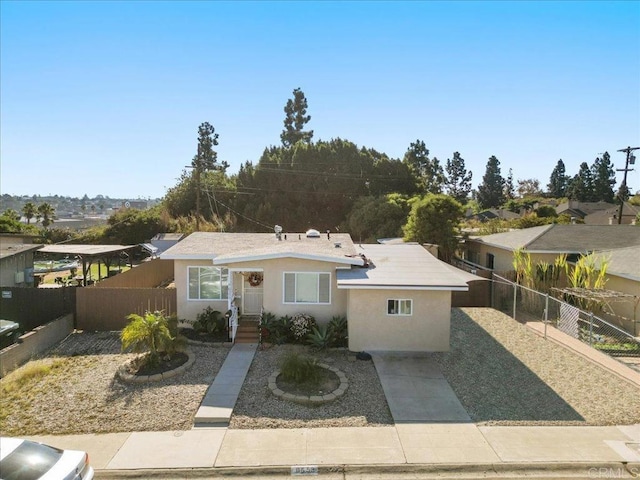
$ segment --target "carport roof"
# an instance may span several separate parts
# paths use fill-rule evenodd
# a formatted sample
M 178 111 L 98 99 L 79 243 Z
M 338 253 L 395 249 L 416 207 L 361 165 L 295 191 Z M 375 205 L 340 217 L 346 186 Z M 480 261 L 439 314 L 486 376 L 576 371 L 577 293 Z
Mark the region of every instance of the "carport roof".
M 62 254 L 86 256 L 101 256 L 115 253 L 127 250 L 136 247 L 136 245 L 130 245 L 126 246 L 120 245 L 93 245 L 83 244 L 73 245 L 67 244 L 69 245 L 47 245 L 39 249 L 38 252 L 49 253 Z
M 364 254 L 369 261 L 369 268 L 338 269 L 337 274 L 338 289 L 397 289 L 420 290 L 445 290 L 468 291 L 467 281 L 485 280 L 458 269 L 439 260 L 429 253 L 424 247 L 415 244 L 393 245 L 366 244 L 358 246 L 357 252 Z

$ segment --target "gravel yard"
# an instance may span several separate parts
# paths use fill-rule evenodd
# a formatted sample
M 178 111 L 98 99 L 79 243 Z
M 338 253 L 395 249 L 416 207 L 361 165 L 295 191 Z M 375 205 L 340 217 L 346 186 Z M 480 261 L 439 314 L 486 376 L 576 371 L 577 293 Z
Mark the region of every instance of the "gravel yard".
M 334 350 L 314 352 L 307 347 L 288 345 L 282 345 L 258 350 L 246 378 L 231 419 L 230 427 L 240 429 L 253 428 L 257 429 L 274 428 L 380 426 L 394 424 L 374 366 L 372 361 L 355 360 L 353 355 L 344 350 Z M 349 387 L 344 395 L 335 401 L 323 405 L 310 407 L 300 405 L 275 397 L 268 388 L 267 379 L 279 366 L 280 359 L 290 350 L 295 350 L 315 356 L 321 362 L 337 368 L 344 372 L 349 382 Z
M 193 427 L 193 418 L 207 389 L 220 368 L 229 350 L 226 346 L 189 346 L 197 358 L 192 368 L 183 375 L 151 384 L 130 384 L 121 382 L 115 375 L 118 367 L 134 355 L 120 353 L 120 341 L 117 333 L 103 332 L 99 333 L 76 333 L 69 336 L 53 350 L 49 352 L 43 361 L 52 367 L 47 375 L 29 380 L 16 390 L 9 392 L 3 391 L 12 375 L 0 380 L 0 432 L 4 435 L 20 435 L 95 433 L 141 431 L 184 430 Z M 33 361 L 21 368 L 34 367 Z
M 432 354 L 471 418 L 477 423 L 497 425 L 618 425 L 640 423 L 640 390 L 587 360 L 550 341 L 545 340 L 508 316 L 488 308 L 453 309 L 450 352 Z M 124 383 L 115 377 L 116 369 L 133 355 L 120 353 L 118 333 L 73 333 L 41 360 L 33 361 L 0 381 L 0 432 L 4 435 L 27 435 L 179 430 L 191 429 L 195 412 L 228 353 L 228 347 L 190 345 L 197 361 L 186 374 L 156 383 L 138 385 Z M 313 353 L 308 347 L 286 345 L 258 349 L 240 394 L 230 425 L 234 429 L 367 426 L 376 427 L 393 423 L 373 362 L 357 360 L 344 349 Z M 324 405 L 307 407 L 279 399 L 268 390 L 267 379 L 279 366 L 280 359 L 289 349 L 312 353 L 320 361 L 342 370 L 348 378 L 349 388 L 343 397 Z M 29 375 L 24 373 L 44 366 L 47 374 Z M 20 372 L 24 381 L 20 383 L 11 380 Z
M 474 422 L 497 425 L 554 425 L 618 425 L 640 423 L 640 389 L 587 360 L 556 344 L 541 337 L 503 313 L 487 308 L 462 308 L 453 310 L 451 329 L 451 352 L 434 354 L 443 373 Z

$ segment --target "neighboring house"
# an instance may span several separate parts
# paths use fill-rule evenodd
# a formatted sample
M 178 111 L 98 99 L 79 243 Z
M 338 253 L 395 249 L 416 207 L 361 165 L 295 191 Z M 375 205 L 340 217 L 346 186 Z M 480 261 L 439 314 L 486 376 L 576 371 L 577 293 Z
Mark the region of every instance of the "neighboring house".
M 469 278 L 465 273 L 439 261 L 419 245 L 354 245 L 349 234 L 320 235 L 311 230 L 311 237 L 306 234 L 216 233 L 199 232 L 192 234 L 163 253 L 161 258 L 174 260 L 178 318 L 192 320 L 208 306 L 220 311 L 226 311 L 233 301 L 243 316 L 259 315 L 263 309 L 278 316 L 306 313 L 313 315 L 319 323 L 326 323 L 334 316 L 346 316 L 349 326 L 349 349 L 353 351 L 376 350 L 411 351 L 445 351 L 449 349 L 451 291 L 467 291 Z
M 0 236 L 0 286 L 4 287 L 27 286 L 33 286 L 34 282 L 34 252 L 41 248 L 43 244 L 18 243 L 18 239 L 5 236 Z
M 485 222 L 494 219 L 511 220 L 517 219 L 521 217 L 518 213 L 515 213 L 509 210 L 503 209 L 494 209 L 485 210 L 476 214 L 473 214 L 467 217 L 467 218 L 476 220 L 481 222 Z
M 582 220 L 585 224 L 596 225 L 609 225 L 618 223 L 619 205 L 606 202 L 580 202 L 575 200 L 571 200 L 561 204 L 556 207 L 556 213 L 559 215 L 565 214 L 576 219 Z M 634 223 L 635 218 L 640 209 L 627 202 L 624 203 L 621 223 L 626 225 Z
M 625 298 L 611 299 L 609 305 L 618 317 L 624 318 L 609 318 L 635 336 L 640 336 L 640 244 L 625 248 L 599 251 L 595 256 L 598 270 L 605 261 L 607 265 L 606 276 L 607 282 L 604 288 L 625 294 Z
M 560 254 L 566 254 L 569 260 L 575 260 L 581 255 L 597 251 L 621 248 L 640 245 L 640 227 L 629 225 L 599 225 L 573 224 L 567 225 L 551 224 L 536 227 L 470 238 L 465 241 L 465 260 L 472 263 L 500 272 L 513 270 L 513 252 L 521 247 L 528 252 L 534 262 L 546 261 L 552 263 Z
M 186 236 L 181 233 L 158 233 L 151 239 L 150 243 L 158 249 L 157 254 L 160 254 L 179 242 Z

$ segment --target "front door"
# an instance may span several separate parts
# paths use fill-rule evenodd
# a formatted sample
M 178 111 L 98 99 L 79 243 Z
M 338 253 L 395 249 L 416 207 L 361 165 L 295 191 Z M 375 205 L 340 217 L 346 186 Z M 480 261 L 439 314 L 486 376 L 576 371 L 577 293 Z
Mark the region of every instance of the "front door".
M 263 272 L 250 272 L 244 275 L 242 301 L 242 311 L 243 315 L 259 315 L 261 312 L 263 304 Z

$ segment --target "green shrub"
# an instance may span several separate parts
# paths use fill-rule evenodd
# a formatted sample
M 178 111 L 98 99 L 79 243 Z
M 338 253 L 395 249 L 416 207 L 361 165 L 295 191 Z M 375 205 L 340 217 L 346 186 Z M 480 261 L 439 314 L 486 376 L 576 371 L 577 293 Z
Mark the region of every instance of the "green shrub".
M 348 344 L 348 323 L 346 317 L 340 316 L 334 316 L 330 321 L 328 325 L 331 333 L 331 337 L 330 346 L 337 347 L 346 347 Z
M 325 349 L 331 345 L 332 337 L 332 333 L 330 328 L 328 324 L 323 324 L 316 327 L 312 327 L 312 332 L 308 334 L 307 339 L 308 343 L 315 348 L 320 349 Z
M 311 333 L 313 328 L 317 326 L 315 319 L 312 315 L 300 313 L 295 315 L 291 320 L 290 325 L 290 329 L 293 336 L 293 340 L 298 342 L 302 342 L 306 339 L 308 334 Z
M 321 368 L 315 358 L 302 355 L 296 352 L 289 352 L 283 359 L 280 366 L 280 373 L 281 377 L 284 381 L 298 383 L 296 384 L 318 382 L 321 377 Z
M 225 330 L 225 320 L 220 311 L 215 310 L 209 306 L 196 316 L 196 321 L 192 323 L 193 328 L 198 332 L 205 332 L 211 334 Z
M 291 317 L 287 316 L 276 318 L 274 314 L 267 312 L 263 313 L 260 325 L 262 336 L 262 340 L 275 344 L 282 344 L 292 341 L 291 326 Z

